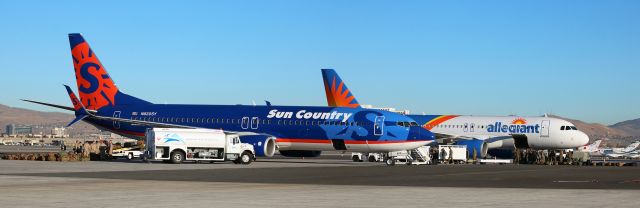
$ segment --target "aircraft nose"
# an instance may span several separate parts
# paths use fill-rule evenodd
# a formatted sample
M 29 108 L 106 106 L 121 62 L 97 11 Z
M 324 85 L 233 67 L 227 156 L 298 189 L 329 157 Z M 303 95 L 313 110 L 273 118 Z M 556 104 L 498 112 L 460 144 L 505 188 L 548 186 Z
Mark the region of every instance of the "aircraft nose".
M 435 140 L 435 135 L 431 132 L 427 130 L 420 126 L 412 126 L 411 128 L 410 126 L 409 136 L 409 140 L 426 141 L 431 141 Z
M 574 137 L 574 141 L 576 142 L 576 146 L 583 146 L 588 144 L 589 140 L 589 139 L 588 135 L 581 131 L 577 131 L 575 136 Z
M 589 142 L 589 136 L 583 132 L 582 131 L 578 131 L 578 135 L 576 139 L 576 141 L 580 143 L 580 144 L 577 145 L 579 146 L 583 146 L 588 144 Z

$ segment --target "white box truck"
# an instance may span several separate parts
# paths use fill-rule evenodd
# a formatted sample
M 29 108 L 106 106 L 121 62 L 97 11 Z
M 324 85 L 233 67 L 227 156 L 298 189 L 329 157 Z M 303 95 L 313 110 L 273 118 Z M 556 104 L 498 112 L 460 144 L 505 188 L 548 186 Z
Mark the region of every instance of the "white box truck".
M 229 134 L 225 134 L 222 130 L 204 129 L 159 128 L 151 128 L 146 130 L 146 144 L 145 159 L 152 160 L 161 160 L 176 164 L 185 161 L 232 161 L 237 164 L 248 164 L 255 160 L 255 153 L 253 145 L 240 142 L 239 135 Z
M 468 154 L 467 151 L 467 146 L 465 145 L 439 145 L 438 148 L 438 159 L 443 163 L 448 160 L 451 159 L 453 163 L 466 163 Z

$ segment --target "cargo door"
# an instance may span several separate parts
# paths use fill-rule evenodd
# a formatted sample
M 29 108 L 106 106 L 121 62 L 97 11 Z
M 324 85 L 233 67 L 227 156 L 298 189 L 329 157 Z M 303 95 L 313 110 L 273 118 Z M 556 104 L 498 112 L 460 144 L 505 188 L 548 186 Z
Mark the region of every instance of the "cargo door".
M 543 137 L 549 137 L 549 133 L 550 121 L 548 120 L 543 120 L 541 124 L 540 131 L 540 136 Z
M 383 116 L 376 116 L 375 119 L 373 128 L 374 132 L 374 135 L 381 136 L 379 135 L 383 135 L 384 129 L 384 121 L 385 117 Z
M 347 148 L 343 139 L 333 139 L 331 140 L 332 142 L 333 146 L 335 150 L 347 150 Z

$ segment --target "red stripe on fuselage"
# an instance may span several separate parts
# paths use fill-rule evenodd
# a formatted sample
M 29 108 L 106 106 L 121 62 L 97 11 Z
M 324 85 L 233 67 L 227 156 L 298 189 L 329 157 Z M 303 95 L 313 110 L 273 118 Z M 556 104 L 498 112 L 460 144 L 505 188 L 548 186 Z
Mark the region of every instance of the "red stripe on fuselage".
M 459 116 L 455 115 L 443 115 L 445 116 L 440 116 L 430 121 L 423 125 L 423 127 L 429 130 L 433 129 L 436 126 L 448 120 L 452 119 Z
M 328 144 L 332 144 L 331 140 L 325 139 L 299 139 L 283 138 L 279 138 L 275 140 L 277 141 L 275 142 L 280 142 L 299 143 L 311 143 Z M 384 144 L 401 143 L 422 142 L 420 141 L 406 141 L 408 140 L 402 141 L 370 141 L 350 140 L 345 140 L 344 143 L 347 144 Z

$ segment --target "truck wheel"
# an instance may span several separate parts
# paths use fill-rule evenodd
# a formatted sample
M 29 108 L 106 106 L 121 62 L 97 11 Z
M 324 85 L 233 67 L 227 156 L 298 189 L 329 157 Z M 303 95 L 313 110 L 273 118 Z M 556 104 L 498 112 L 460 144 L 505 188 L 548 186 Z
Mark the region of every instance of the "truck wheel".
M 133 153 L 129 153 L 127 156 L 127 160 L 133 160 L 134 158 L 134 157 Z
M 239 159 L 239 163 L 242 164 L 246 165 L 251 163 L 253 160 L 253 154 L 247 151 L 244 151 L 240 156 L 238 159 Z
M 352 161 L 355 162 L 359 162 L 360 160 L 358 156 L 357 155 L 353 155 L 352 157 Z
M 375 156 L 370 156 L 368 159 L 369 162 L 376 162 L 376 160 Z
M 411 160 L 407 160 L 406 163 L 406 165 L 412 165 L 412 161 Z
M 184 154 L 180 151 L 175 151 L 171 153 L 171 159 L 170 157 L 171 163 L 176 164 L 180 164 L 184 159 Z
M 395 160 L 392 158 L 387 158 L 385 162 L 387 166 L 394 166 L 395 164 Z

